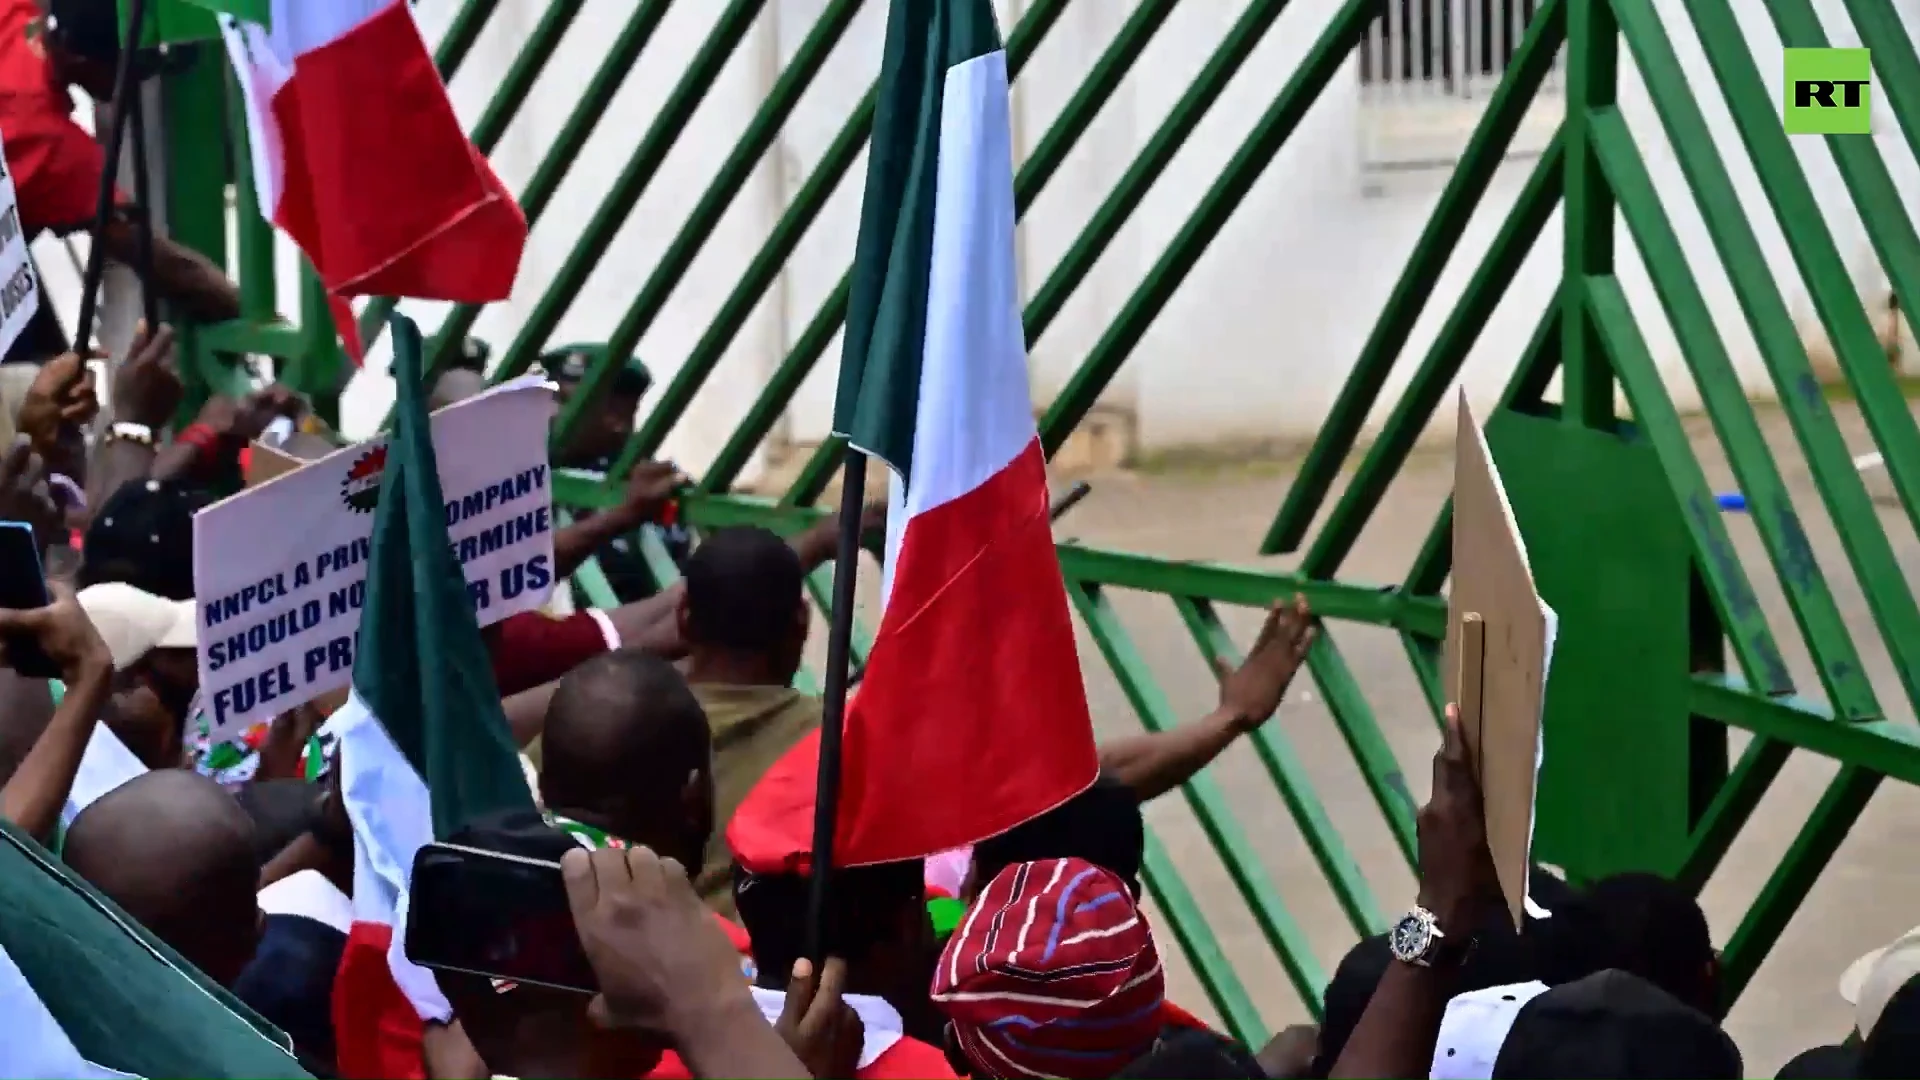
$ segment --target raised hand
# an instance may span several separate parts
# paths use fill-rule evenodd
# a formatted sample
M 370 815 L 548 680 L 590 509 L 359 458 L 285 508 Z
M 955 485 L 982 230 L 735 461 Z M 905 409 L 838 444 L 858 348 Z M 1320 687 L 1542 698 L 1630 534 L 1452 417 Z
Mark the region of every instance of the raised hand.
M 0 637 L 22 636 L 31 637 L 60 670 L 62 679 L 70 685 L 112 671 L 112 659 L 104 642 L 78 602 L 73 589 L 63 580 L 48 580 L 48 588 L 53 598 L 48 606 L 27 610 L 0 609 Z M 0 661 L 4 661 L 4 644 L 0 642 Z
M 1319 631 L 1304 595 L 1297 595 L 1291 605 L 1284 602 L 1274 604 L 1245 660 L 1236 668 L 1222 662 L 1219 672 L 1221 708 L 1230 711 L 1241 731 L 1251 731 L 1273 716 Z
M 624 528 L 634 528 L 644 524 L 660 523 L 676 495 L 690 484 L 690 478 L 672 462 L 647 461 L 636 464 L 628 477 L 622 501 L 612 512 Z
M 774 1028 L 815 1078 L 853 1077 L 864 1046 L 864 1025 L 857 1013 L 843 1001 L 847 966 L 842 958 L 828 957 L 817 976 L 812 964 L 804 959 L 797 961 L 791 973 L 782 1014 Z
M 63 543 L 63 516 L 48 487 L 44 463 L 30 441 L 22 437 L 0 459 L 0 520 L 23 521 L 33 528 L 37 548 L 44 551 L 50 544 Z
M 128 354 L 113 374 L 111 391 L 114 418 L 158 429 L 172 420 L 184 393 L 184 387 L 176 368 L 173 329 L 164 323 L 151 333 L 143 320 L 138 326 Z
M 1432 789 L 1427 803 L 1417 815 L 1420 906 L 1433 913 L 1443 930 L 1474 925 L 1489 899 L 1499 895 L 1488 847 L 1482 800 L 1475 765 L 1462 728 L 1457 704 L 1448 704 L 1445 711 L 1445 734 L 1433 760 Z
M 100 410 L 92 371 L 88 359 L 67 351 L 42 366 L 28 389 L 20 407 L 16 424 L 19 432 L 26 435 L 41 454 L 52 454 L 58 449 L 63 431 L 89 423 Z

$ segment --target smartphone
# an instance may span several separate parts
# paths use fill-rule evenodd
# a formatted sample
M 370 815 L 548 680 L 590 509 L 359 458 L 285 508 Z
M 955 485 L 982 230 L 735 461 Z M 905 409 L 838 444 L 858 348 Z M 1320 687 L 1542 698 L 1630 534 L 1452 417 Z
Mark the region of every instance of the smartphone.
M 0 521 L 0 609 L 29 610 L 47 606 L 50 598 L 34 532 L 30 524 L 14 521 Z M 11 635 L 4 642 L 7 663 L 21 676 L 38 679 L 55 679 L 62 675 L 57 665 L 51 660 L 33 637 L 25 635 Z
M 403 949 L 408 959 L 422 967 L 489 977 L 496 980 L 592 994 L 599 989 L 574 925 L 559 863 L 452 844 L 436 843 L 424 846 L 414 860 Z

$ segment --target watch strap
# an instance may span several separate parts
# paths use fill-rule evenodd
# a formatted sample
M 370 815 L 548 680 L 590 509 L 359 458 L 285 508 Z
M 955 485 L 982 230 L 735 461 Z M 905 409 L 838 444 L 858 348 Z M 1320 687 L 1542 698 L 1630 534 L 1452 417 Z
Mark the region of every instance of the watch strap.
M 121 441 L 133 442 L 152 448 L 156 442 L 154 430 L 148 425 L 124 421 L 117 421 L 111 424 L 108 434 L 110 438 Z

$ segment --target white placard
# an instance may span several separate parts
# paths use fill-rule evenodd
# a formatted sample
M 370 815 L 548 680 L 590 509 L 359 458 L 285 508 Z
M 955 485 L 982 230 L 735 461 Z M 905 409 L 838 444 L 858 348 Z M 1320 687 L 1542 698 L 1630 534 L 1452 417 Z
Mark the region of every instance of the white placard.
M 4 146 L 0 144 L 0 356 L 4 356 L 36 313 L 41 302 L 41 287 L 36 278 L 30 256 L 27 238 L 19 216 L 15 183 L 11 169 L 6 167 Z
M 349 685 L 386 444 L 383 438 L 347 448 L 199 511 L 194 520 L 194 559 L 201 694 L 214 741 L 233 738 L 248 726 Z M 434 413 L 432 427 L 449 537 L 481 625 L 542 607 L 553 588 L 553 519 L 547 445 L 554 404 L 551 388 L 538 377 L 510 382 Z

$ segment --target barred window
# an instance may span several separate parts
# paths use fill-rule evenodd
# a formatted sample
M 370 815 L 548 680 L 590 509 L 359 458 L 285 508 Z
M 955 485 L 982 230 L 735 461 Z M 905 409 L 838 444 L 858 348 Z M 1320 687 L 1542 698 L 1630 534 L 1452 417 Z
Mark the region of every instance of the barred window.
M 1360 43 L 1359 64 L 1362 85 L 1376 91 L 1392 87 L 1422 97 L 1483 98 L 1489 95 L 1502 77 L 1540 0 L 1384 0 L 1384 13 L 1376 19 Z

